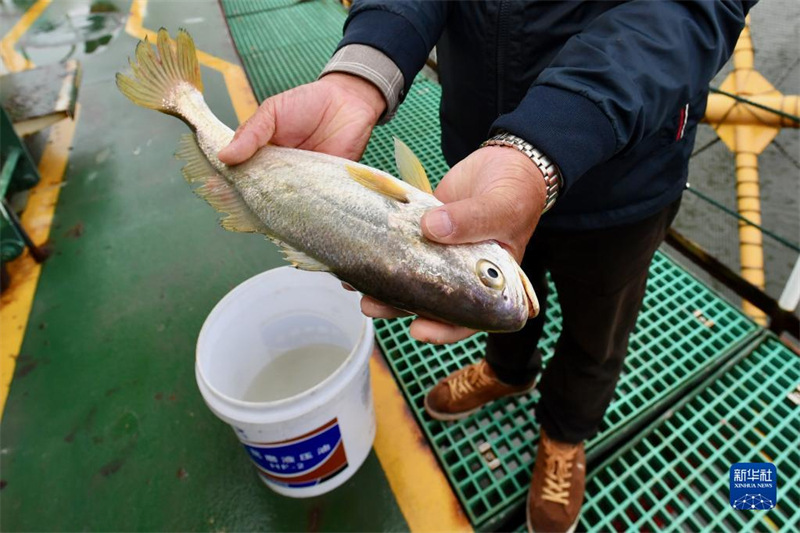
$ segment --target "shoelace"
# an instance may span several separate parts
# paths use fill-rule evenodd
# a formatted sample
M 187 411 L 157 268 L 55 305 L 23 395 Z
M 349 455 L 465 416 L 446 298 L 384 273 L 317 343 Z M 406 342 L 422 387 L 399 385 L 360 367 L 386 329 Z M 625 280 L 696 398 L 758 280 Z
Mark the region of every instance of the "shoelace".
M 545 478 L 542 491 L 542 499 L 567 506 L 569 503 L 569 489 L 571 485 L 572 467 L 575 456 L 578 450 L 577 446 L 566 449 L 558 447 L 543 441 L 545 456 Z
M 458 400 L 464 396 L 471 393 L 476 390 L 492 383 L 491 378 L 486 375 L 483 368 L 486 362 L 482 360 L 478 363 L 468 367 L 461 373 L 448 382 L 450 389 L 451 395 L 454 400 Z

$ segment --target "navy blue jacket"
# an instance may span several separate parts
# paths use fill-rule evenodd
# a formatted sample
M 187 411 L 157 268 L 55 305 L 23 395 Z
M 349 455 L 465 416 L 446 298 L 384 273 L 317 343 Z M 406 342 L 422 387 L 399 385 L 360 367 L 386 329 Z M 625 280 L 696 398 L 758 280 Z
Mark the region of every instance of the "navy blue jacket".
M 544 216 L 539 224 L 552 228 L 579 229 L 608 227 L 644 219 L 678 198 L 684 188 L 697 125 L 704 113 L 710 81 L 730 57 L 752 2 L 703 0 L 699 1 L 563 2 L 501 0 L 492 2 L 459 2 L 380 0 L 355 1 L 340 46 L 357 43 L 375 47 L 390 57 L 404 73 L 405 93 L 433 47 L 437 45 L 440 80 L 443 92 L 441 105 L 442 149 L 451 166 L 476 149 L 492 132 L 501 129 L 522 137 L 548 155 L 560 167 L 566 186 L 554 208 Z

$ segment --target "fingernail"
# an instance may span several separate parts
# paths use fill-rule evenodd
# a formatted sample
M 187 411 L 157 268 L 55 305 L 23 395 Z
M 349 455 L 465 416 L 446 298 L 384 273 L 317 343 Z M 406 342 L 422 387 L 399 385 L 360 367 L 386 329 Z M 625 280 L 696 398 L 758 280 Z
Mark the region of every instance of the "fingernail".
M 440 209 L 428 213 L 425 219 L 425 223 L 429 233 L 435 237 L 441 238 L 449 236 L 453 231 L 453 224 L 446 210 Z

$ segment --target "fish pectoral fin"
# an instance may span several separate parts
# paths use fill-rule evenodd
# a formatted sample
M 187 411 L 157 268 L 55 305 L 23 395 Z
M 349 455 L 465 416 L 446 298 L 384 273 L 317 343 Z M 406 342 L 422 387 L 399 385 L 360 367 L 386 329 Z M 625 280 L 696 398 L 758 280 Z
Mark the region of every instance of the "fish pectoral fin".
M 398 138 L 394 136 L 395 153 L 396 165 L 401 178 L 409 184 L 420 190 L 429 194 L 433 193 L 431 185 L 424 168 L 419 160 L 409 147 Z
M 352 165 L 346 165 L 346 169 L 351 178 L 365 187 L 378 193 L 404 203 L 409 203 L 407 191 L 394 179 L 373 171 L 368 168 Z
M 228 231 L 255 233 L 266 233 L 267 229 L 264 225 L 251 211 L 239 193 L 208 161 L 197 143 L 195 135 L 190 133 L 182 136 L 179 148 L 175 155 L 187 163 L 182 169 L 183 176 L 191 184 L 200 183 L 199 187 L 195 188 L 194 192 L 209 203 L 213 208 L 220 212 L 229 215 L 220 221 L 221 226 Z
M 287 261 L 296 268 L 303 270 L 329 272 L 329 268 L 325 265 L 317 260 L 281 241 L 277 239 L 272 239 L 274 243 L 280 247 Z

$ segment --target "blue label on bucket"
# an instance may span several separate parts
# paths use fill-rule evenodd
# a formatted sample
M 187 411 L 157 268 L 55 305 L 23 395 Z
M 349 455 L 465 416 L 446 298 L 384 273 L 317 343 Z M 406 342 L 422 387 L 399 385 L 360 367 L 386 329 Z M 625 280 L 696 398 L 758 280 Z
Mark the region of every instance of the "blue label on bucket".
M 244 442 L 243 445 L 258 468 L 260 474 L 272 482 L 294 488 L 313 486 L 333 477 L 345 469 L 348 465 L 340 430 L 337 419 L 333 419 L 319 428 L 298 437 L 278 442 L 262 443 Z

